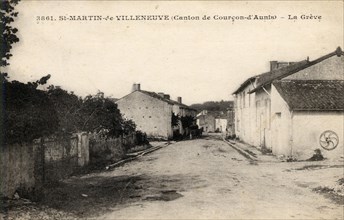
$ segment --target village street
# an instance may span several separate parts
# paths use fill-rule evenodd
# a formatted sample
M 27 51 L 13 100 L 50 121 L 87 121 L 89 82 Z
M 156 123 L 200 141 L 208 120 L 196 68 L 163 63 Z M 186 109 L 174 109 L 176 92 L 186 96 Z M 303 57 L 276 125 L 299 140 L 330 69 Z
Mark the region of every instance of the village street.
M 68 218 L 123 219 L 271 219 L 343 219 L 343 197 L 337 198 L 314 191 L 317 187 L 334 185 L 343 175 L 343 162 L 298 162 L 292 163 L 280 162 L 271 156 L 262 156 L 257 162 L 247 159 L 222 140 L 220 136 L 210 136 L 200 139 L 190 140 L 173 143 L 160 149 L 114 169 L 70 178 L 48 189 L 44 200 L 39 204 L 47 207 L 40 209 L 40 215 L 44 212 L 48 212 L 50 218 Z M 26 213 L 33 218 L 37 218 L 34 213 Z M 56 216 L 52 210 L 56 210 L 61 213 Z M 15 216 L 14 212 L 8 216 Z

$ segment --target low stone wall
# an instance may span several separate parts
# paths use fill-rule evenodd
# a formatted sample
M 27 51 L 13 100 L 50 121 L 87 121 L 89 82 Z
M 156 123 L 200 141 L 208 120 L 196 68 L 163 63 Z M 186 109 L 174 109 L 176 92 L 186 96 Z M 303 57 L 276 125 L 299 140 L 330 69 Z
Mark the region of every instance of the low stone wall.
M 115 138 L 102 139 L 92 138 L 89 145 L 90 147 L 89 151 L 90 153 L 90 163 L 93 164 L 99 164 L 99 163 L 103 164 L 109 161 L 117 161 L 123 158 L 128 150 L 129 149 L 135 146 L 136 146 L 136 137 L 135 133 L 132 134 Z
M 43 185 L 47 183 L 57 181 L 71 175 L 81 167 L 87 165 L 89 161 L 89 146 L 88 135 L 86 133 L 82 133 L 62 139 L 40 139 L 32 143 L 15 144 L 1 147 L 0 164 L 1 169 L 0 188 L 0 193 L 2 197 L 12 197 L 17 192 L 26 197 L 30 197 L 40 192 Z
M 34 148 L 35 150 L 35 146 L 31 144 L 15 144 L 11 146 L 3 146 L 1 149 L 0 161 L 1 173 L 0 183 L 1 196 L 11 197 L 18 189 L 23 191 L 32 192 L 36 185 L 35 174 L 35 161 L 40 160 L 40 155 L 35 155 Z

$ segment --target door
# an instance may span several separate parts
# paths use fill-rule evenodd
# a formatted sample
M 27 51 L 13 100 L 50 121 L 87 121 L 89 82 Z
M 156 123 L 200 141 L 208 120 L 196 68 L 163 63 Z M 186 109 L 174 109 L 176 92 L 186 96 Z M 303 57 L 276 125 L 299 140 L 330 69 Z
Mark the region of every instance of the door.
M 273 138 L 274 140 L 274 146 L 272 146 L 273 148 L 273 153 L 276 154 L 276 153 L 279 154 L 281 147 L 281 117 L 281 113 L 279 112 L 277 113 L 275 113 L 275 118 L 274 122 L 275 126 L 275 137 Z

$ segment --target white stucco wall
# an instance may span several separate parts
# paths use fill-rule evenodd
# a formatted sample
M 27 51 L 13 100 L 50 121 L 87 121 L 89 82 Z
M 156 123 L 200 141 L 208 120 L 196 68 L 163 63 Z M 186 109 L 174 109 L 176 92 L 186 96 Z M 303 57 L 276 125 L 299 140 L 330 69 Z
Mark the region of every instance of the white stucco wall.
M 137 126 L 137 129 L 147 133 L 148 136 L 151 137 L 171 138 L 173 134 L 171 125 L 172 111 L 172 105 L 143 93 L 138 91 L 136 91 L 124 97 L 116 102 L 119 109 L 125 118 L 133 120 Z
M 217 118 L 219 119 L 215 119 L 215 130 L 217 130 L 221 132 L 226 132 L 227 126 L 227 119 L 221 119 Z
M 310 158 L 313 154 L 315 149 L 321 149 L 322 154 L 329 159 L 339 159 L 344 153 L 343 142 L 344 112 L 294 112 L 293 121 L 293 154 L 299 159 L 306 159 Z M 338 135 L 339 139 L 339 144 L 334 150 L 328 151 L 322 148 L 319 143 L 319 136 L 326 130 L 332 130 Z
M 292 156 L 292 145 L 291 141 L 292 123 L 291 117 L 292 117 L 290 110 L 289 112 L 289 107 L 282 97 L 280 95 L 274 86 L 272 84 L 271 93 L 271 145 L 272 153 L 277 156 L 283 155 L 286 156 Z
M 270 96 L 262 89 L 253 94 L 249 95 L 248 92 L 254 88 L 249 83 L 244 89 L 235 96 L 235 134 L 243 141 L 247 143 L 258 147 L 264 144 L 267 148 L 272 150 L 273 154 L 278 155 L 302 157 L 305 155 L 313 154 L 314 149 L 309 150 L 309 146 L 316 143 L 314 136 L 315 128 L 305 126 L 305 123 L 317 127 L 321 127 L 321 125 L 332 125 L 339 133 L 343 134 L 343 127 L 339 127 L 339 123 L 344 124 L 342 112 L 340 117 L 340 115 L 328 112 L 321 116 L 315 113 L 309 114 L 291 112 L 287 104 L 282 98 L 274 86 L 265 88 Z M 287 80 L 295 79 L 300 80 L 343 80 L 344 56 L 339 57 L 335 55 L 319 63 L 309 67 L 285 78 Z M 330 152 L 324 152 L 328 157 L 332 157 L 340 154 L 335 150 Z M 307 139 L 302 139 L 303 134 L 306 134 Z M 312 136 L 312 141 L 306 141 Z M 307 123 L 306 120 L 313 120 Z M 302 127 L 304 131 L 300 130 Z M 317 146 L 319 146 L 317 139 Z
M 256 123 L 255 118 L 256 120 L 255 113 L 256 115 L 255 106 L 255 93 L 251 94 L 247 93 L 255 88 L 251 83 L 244 88 L 244 90 L 239 93 L 235 96 L 235 116 L 234 120 L 235 126 L 235 133 L 238 138 L 243 141 L 249 144 L 254 145 L 256 144 Z
M 255 129 L 253 130 L 254 138 L 254 145 L 260 147 L 264 146 L 269 149 L 271 149 L 271 97 L 270 99 L 271 91 L 271 87 L 269 86 L 264 89 L 262 89 L 258 90 L 255 95 L 255 112 L 253 113 L 254 117 L 254 123 Z
M 282 155 L 287 156 L 292 156 L 299 160 L 305 160 L 310 158 L 314 153 L 314 149 L 321 149 L 322 154 L 327 158 L 331 160 L 335 160 L 343 156 L 344 152 L 343 144 L 344 112 L 335 112 L 325 111 L 321 112 L 303 111 L 290 111 L 287 104 L 278 93 L 274 86 L 272 86 L 271 96 L 272 102 L 271 108 L 272 114 L 272 124 L 271 128 L 272 132 L 272 151 L 274 155 L 278 156 Z M 339 140 L 339 144 L 334 150 L 328 151 L 322 148 L 319 143 L 320 134 L 326 130 L 331 130 L 337 133 Z
M 203 128 L 203 131 L 206 132 L 214 132 L 215 130 L 215 119 L 214 115 L 210 114 L 204 114 L 206 115 L 202 115 L 198 116 L 198 124 L 199 128 Z

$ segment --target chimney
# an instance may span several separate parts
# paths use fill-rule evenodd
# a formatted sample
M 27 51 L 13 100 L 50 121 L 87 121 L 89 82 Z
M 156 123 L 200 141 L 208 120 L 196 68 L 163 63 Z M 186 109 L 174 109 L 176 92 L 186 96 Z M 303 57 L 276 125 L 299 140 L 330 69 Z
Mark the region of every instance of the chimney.
M 168 94 L 164 94 L 163 98 L 164 96 L 164 98 L 169 100 L 170 99 L 170 95 Z
M 138 84 L 134 83 L 132 87 L 132 92 L 136 91 L 140 91 L 140 84 Z
M 162 97 L 163 99 L 164 97 L 164 93 L 162 92 L 158 92 L 158 95 Z
M 339 47 L 338 46 L 335 52 L 338 57 L 340 57 L 343 53 L 342 49 Z
M 177 99 L 178 103 L 182 104 L 182 97 L 177 97 Z
M 272 71 L 278 68 L 278 61 L 270 61 L 270 71 Z

